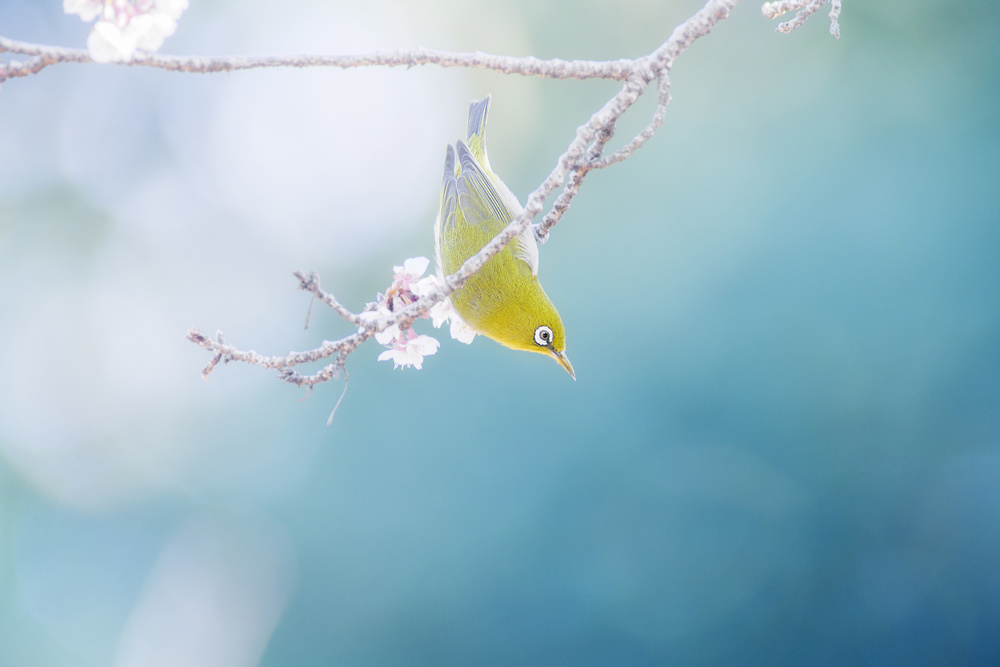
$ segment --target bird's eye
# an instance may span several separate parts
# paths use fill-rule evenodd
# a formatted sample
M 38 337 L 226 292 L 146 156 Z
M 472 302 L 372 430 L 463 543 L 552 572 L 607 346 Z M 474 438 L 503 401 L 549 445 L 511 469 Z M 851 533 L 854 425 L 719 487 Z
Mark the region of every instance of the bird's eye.
M 542 325 L 537 327 L 534 333 L 534 340 L 539 346 L 546 347 L 550 346 L 552 343 L 553 333 L 550 327 Z

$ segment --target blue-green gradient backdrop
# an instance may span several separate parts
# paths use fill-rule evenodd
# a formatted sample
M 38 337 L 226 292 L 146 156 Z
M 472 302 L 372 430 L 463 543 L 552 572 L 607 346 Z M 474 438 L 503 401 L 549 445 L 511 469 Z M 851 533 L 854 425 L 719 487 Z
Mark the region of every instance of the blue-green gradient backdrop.
M 846 1 L 838 41 L 829 36 L 825 8 L 792 35 L 779 35 L 750 0 L 677 60 L 665 127 L 630 160 L 590 176 L 542 252 L 541 277 L 564 319 L 577 382 L 541 356 L 514 353 L 482 338 L 469 347 L 447 338 L 420 371 L 391 369 L 371 342 L 349 358 L 350 386 L 331 427 L 324 425 L 343 384 L 318 387 L 308 398 L 267 371 L 231 363 L 200 379 L 208 354 L 183 339 L 190 325 L 268 355 L 309 348 L 350 331 L 319 304 L 303 332 L 308 299 L 295 289 L 292 269 L 312 270 L 355 310 L 388 285 L 392 266 L 413 255 L 429 255 L 444 145 L 463 135 L 467 103 L 490 92 L 494 97 L 489 136 L 493 166 L 522 198 L 544 178 L 579 126 L 618 88 L 611 82 L 557 82 L 458 70 L 285 70 L 192 75 L 114 66 L 64 65 L 5 83 L 0 91 L 0 666 L 797 665 L 995 665 L 1000 663 L 1000 7 L 995 1 Z M 354 3 L 194 1 L 162 51 L 181 54 L 335 53 L 420 46 L 543 57 L 609 59 L 647 54 L 701 4 L 700 0 L 502 4 L 450 1 Z M 53 2 L 0 1 L 0 36 L 82 47 L 89 28 Z M 646 124 L 652 100 L 642 99 L 615 135 L 620 145 Z

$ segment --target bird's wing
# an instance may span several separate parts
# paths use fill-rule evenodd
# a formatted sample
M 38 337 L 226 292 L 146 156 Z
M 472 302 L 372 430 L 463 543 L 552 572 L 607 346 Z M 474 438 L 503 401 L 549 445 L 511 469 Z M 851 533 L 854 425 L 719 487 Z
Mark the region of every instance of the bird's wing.
M 504 201 L 502 196 L 465 143 L 460 140 L 457 145 L 457 155 L 460 169 L 457 183 L 458 206 L 469 224 L 496 226 L 498 231 L 510 222 L 514 213 Z
M 484 170 L 465 143 L 459 140 L 456 151 L 460 168 L 457 180 L 457 205 L 467 223 L 477 225 L 486 225 L 496 234 L 516 216 L 524 210 L 513 194 L 498 178 L 493 177 Z M 538 267 L 538 249 L 530 224 L 515 241 L 515 256 L 527 263 L 533 274 L 537 275 Z
M 455 225 L 457 206 L 457 182 L 455 172 L 455 148 L 451 145 L 447 146 L 443 173 L 438 216 L 435 222 L 434 232 L 436 261 L 439 278 L 443 279 L 444 275 L 441 247 L 441 239 L 444 228 Z

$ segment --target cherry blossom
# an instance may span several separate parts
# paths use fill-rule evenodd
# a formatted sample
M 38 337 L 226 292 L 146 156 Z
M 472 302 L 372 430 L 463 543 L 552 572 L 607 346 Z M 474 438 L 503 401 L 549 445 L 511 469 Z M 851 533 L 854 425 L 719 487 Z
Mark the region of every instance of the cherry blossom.
M 178 18 L 188 6 L 188 0 L 64 0 L 64 11 L 69 14 L 76 14 L 87 23 L 99 17 L 87 40 L 88 51 L 95 62 L 130 62 L 137 51 L 157 51 L 166 38 L 175 32 Z
M 376 322 L 438 289 L 438 278 L 433 275 L 422 277 L 430 262 L 426 257 L 414 257 L 405 260 L 402 266 L 394 266 L 393 282 L 385 294 L 380 296 L 374 307 L 360 314 L 363 321 Z M 395 368 L 410 366 L 421 369 L 424 356 L 435 354 L 441 343 L 431 336 L 416 334 L 410 326 L 402 330 L 397 323 L 373 334 L 376 340 L 388 349 L 380 354 L 378 360 L 393 360 Z M 471 343 L 477 333 L 456 314 L 448 300 L 444 300 L 431 308 L 428 314 L 422 317 L 431 319 L 434 326 L 438 328 L 447 321 L 451 321 L 450 333 L 452 337 L 465 343 Z
M 393 360 L 395 368 L 413 366 L 419 371 L 422 367 L 423 357 L 435 354 L 440 344 L 435 338 L 425 335 L 417 335 L 412 328 L 407 328 L 404 333 L 397 338 L 391 347 L 379 355 L 378 360 Z

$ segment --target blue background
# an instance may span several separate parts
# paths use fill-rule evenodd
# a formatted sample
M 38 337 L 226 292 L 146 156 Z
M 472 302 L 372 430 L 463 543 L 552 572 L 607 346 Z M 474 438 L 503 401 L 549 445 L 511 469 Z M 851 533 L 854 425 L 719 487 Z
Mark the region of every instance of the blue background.
M 792 35 L 779 35 L 749 2 L 677 60 L 666 124 L 636 156 L 591 176 L 542 253 L 540 277 L 564 318 L 577 383 L 542 356 L 514 353 L 484 338 L 465 347 L 422 321 L 416 328 L 443 341 L 421 370 L 393 370 L 371 342 L 349 358 L 350 387 L 331 427 L 324 424 L 342 386 L 319 386 L 309 397 L 262 369 L 229 363 L 201 381 L 208 355 L 183 339 L 190 325 L 268 355 L 306 349 L 351 330 L 319 305 L 302 331 L 308 298 L 295 290 L 292 269 L 318 270 L 325 286 L 356 311 L 388 286 L 393 264 L 431 252 L 443 145 L 463 136 L 468 101 L 494 94 L 489 136 L 493 166 L 522 198 L 546 176 L 580 124 L 618 89 L 614 82 L 559 82 L 459 70 L 286 70 L 194 75 L 113 66 L 63 65 L 4 84 L 0 94 L 0 665 L 890 665 L 984 665 L 1000 663 L 1000 45 L 1000 10 L 995 2 L 845 2 L 839 41 L 829 37 L 825 8 Z M 649 53 L 700 3 L 374 3 L 364 8 L 330 3 L 194 2 L 161 51 L 181 54 L 334 53 L 420 46 L 543 57 L 609 59 Z M 0 2 L 0 34 L 11 39 L 82 47 L 89 27 L 41 2 Z M 646 124 L 653 105 L 644 97 L 615 134 L 620 145 Z

